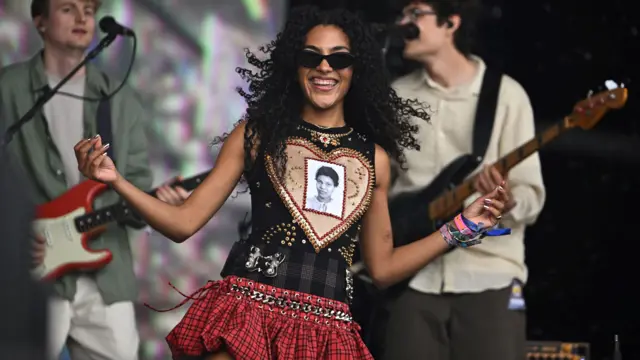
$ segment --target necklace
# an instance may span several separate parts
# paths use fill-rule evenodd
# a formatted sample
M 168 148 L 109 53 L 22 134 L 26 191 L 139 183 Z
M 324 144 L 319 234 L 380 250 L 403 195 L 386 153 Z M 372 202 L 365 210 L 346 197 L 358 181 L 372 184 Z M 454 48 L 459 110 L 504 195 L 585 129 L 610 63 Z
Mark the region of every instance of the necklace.
M 346 122 L 344 125 L 340 126 L 327 126 L 311 123 L 303 120 L 303 123 L 305 123 L 314 127 L 316 127 L 323 130 L 336 129 L 344 127 L 346 127 Z
M 335 134 L 325 133 L 303 127 L 307 131 L 310 133 L 312 140 L 319 142 L 323 144 L 326 149 L 329 145 L 336 146 L 340 146 L 340 138 L 344 137 L 351 134 L 353 132 L 353 128 L 350 128 L 347 132 L 340 134 Z

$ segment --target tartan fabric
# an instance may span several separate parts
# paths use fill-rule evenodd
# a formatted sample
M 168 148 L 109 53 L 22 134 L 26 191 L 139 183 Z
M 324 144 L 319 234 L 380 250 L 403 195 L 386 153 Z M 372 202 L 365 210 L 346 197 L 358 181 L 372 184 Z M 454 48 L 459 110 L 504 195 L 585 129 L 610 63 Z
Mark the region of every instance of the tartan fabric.
M 233 285 L 244 286 L 277 297 L 283 297 L 309 304 L 332 308 L 338 311 L 348 312 L 348 306 L 343 303 L 295 291 L 289 291 L 235 276 L 229 276 L 223 280 L 209 283 L 198 292 L 199 294 L 181 321 L 166 338 L 174 360 L 214 353 L 222 350 L 239 360 L 342 360 L 373 359 L 358 333 L 360 328 L 356 323 L 313 315 L 299 310 L 267 305 L 262 302 L 232 290 Z
M 273 277 L 266 277 L 258 272 L 249 272 L 245 265 L 250 245 L 246 243 L 236 243 L 234 251 L 238 256 L 229 259 L 222 276 L 235 275 L 257 281 L 283 289 L 294 290 L 340 301 L 347 302 L 346 283 L 345 275 L 347 270 L 347 265 L 337 251 L 333 254 L 318 254 L 297 248 L 261 245 L 264 254 L 271 254 L 279 252 L 286 256 L 285 260 L 277 269 L 277 275 Z

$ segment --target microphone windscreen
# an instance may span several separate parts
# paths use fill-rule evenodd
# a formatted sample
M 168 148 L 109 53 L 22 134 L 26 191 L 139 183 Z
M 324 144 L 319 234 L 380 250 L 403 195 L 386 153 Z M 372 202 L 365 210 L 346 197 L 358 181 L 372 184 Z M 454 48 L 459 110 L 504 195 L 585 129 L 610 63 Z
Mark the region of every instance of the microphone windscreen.
M 107 33 L 117 32 L 118 28 L 118 24 L 112 16 L 104 16 L 99 22 L 99 27 L 102 32 Z
M 403 34 L 404 38 L 408 40 L 412 40 L 418 38 L 420 34 L 420 30 L 419 29 L 416 25 L 412 23 L 409 23 L 403 26 Z

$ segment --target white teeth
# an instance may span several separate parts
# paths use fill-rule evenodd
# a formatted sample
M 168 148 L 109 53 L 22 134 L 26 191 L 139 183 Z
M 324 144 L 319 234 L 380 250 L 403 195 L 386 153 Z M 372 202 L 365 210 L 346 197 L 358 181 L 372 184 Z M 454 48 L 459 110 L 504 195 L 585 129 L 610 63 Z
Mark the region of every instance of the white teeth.
M 335 86 L 337 83 L 337 81 L 332 79 L 325 79 L 313 78 L 312 81 L 312 83 L 316 85 L 327 86 Z

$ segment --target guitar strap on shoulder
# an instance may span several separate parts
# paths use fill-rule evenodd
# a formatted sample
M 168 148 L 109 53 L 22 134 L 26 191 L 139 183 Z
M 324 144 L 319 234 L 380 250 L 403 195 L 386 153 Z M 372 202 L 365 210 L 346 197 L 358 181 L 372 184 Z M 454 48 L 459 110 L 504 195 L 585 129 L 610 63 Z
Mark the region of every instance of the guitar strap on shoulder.
M 491 67 L 487 67 L 484 74 L 478 101 L 474 123 L 473 142 L 473 157 L 480 162 L 484 159 L 485 154 L 491 138 L 497 107 L 502 76 L 503 73 Z
M 111 106 L 109 97 L 101 100 L 98 107 L 97 116 L 97 133 L 101 136 L 103 144 L 110 144 L 110 146 L 107 150 L 107 154 L 115 163 L 114 150 L 113 134 L 112 130 L 111 113 Z

